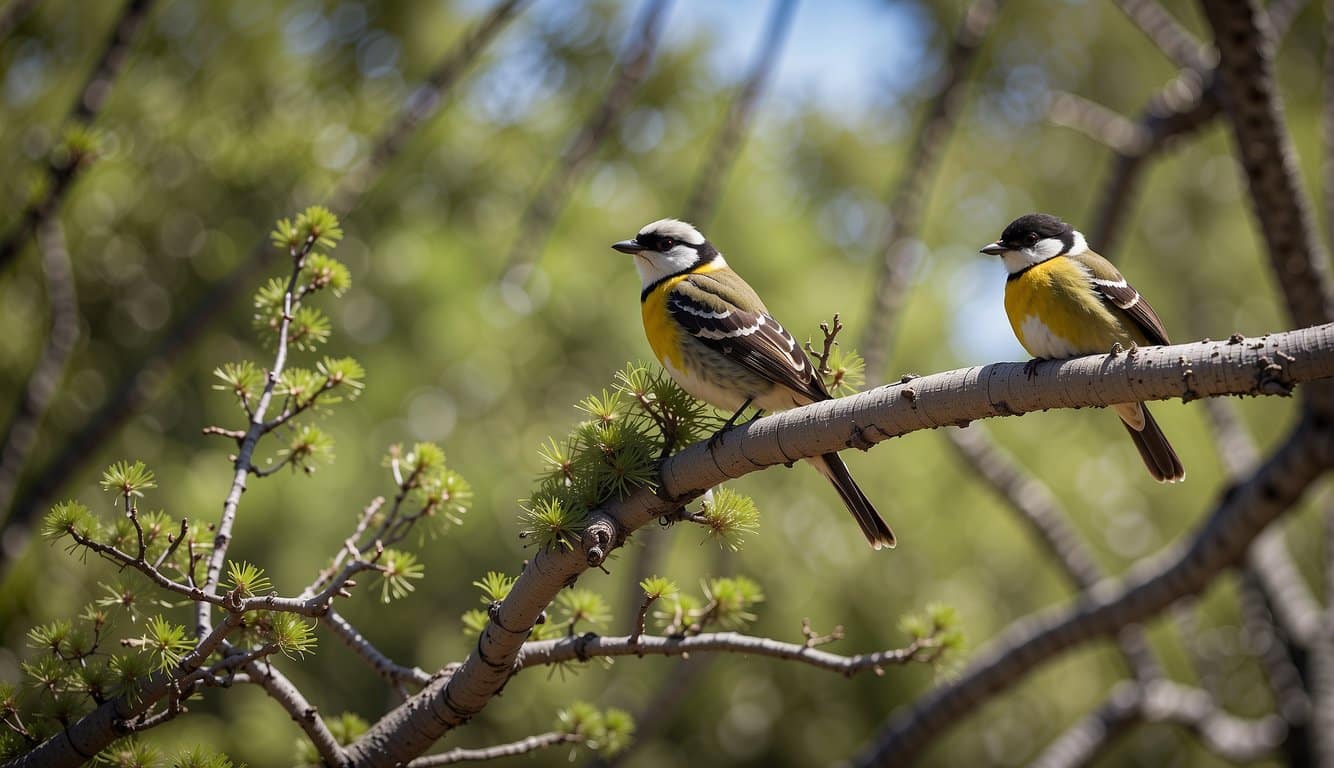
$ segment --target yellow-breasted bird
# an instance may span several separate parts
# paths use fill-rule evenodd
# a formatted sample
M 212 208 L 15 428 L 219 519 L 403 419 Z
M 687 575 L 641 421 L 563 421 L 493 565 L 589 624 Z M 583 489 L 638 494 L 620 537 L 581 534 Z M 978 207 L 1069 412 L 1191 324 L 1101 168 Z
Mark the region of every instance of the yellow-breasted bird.
M 1110 262 L 1090 249 L 1083 235 L 1061 219 L 1047 214 L 1028 214 L 1009 223 L 998 240 L 980 249 L 985 254 L 1000 256 L 1009 273 L 1005 290 L 1005 308 L 1015 335 L 1026 350 L 1037 359 L 1065 358 L 1109 352 L 1118 344 L 1126 348 L 1136 345 L 1164 345 L 1170 343 L 1162 322 L 1152 307 Z M 1185 478 L 1184 465 L 1142 402 L 1113 405 L 1149 471 L 1159 482 L 1176 482 Z
M 756 293 L 727 263 L 720 252 L 692 225 L 673 219 L 663 219 L 644 226 L 634 238 L 612 244 L 613 249 L 632 255 L 642 280 L 641 307 L 644 328 L 653 353 L 676 382 L 691 395 L 718 408 L 735 412 L 723 429 L 729 428 L 747 407 L 753 406 L 762 411 L 781 410 L 832 398 L 801 346 L 770 314 Z M 873 548 L 895 547 L 895 535 L 854 481 L 836 452 L 807 459 L 832 483 Z

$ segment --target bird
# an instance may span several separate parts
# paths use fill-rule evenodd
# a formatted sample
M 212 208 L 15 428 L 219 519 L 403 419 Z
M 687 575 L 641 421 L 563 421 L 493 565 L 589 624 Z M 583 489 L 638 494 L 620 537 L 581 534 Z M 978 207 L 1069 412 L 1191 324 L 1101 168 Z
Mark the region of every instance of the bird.
M 1108 260 L 1091 250 L 1083 234 L 1056 216 L 1036 212 L 1017 218 L 1006 227 L 998 240 L 980 249 L 983 254 L 999 256 L 1008 271 L 1004 302 L 1008 319 L 1019 342 L 1034 359 L 1027 370 L 1032 377 L 1034 362 L 1106 352 L 1118 348 L 1170 344 L 1167 333 L 1156 311 Z M 1157 481 L 1171 483 L 1184 480 L 1185 472 L 1181 460 L 1144 404 L 1132 402 L 1112 406 L 1130 435 L 1149 472 Z
M 782 410 L 832 398 L 822 378 L 793 336 L 773 317 L 752 287 L 729 265 L 717 248 L 691 224 L 667 217 L 644 226 L 632 239 L 612 243 L 613 250 L 632 255 L 642 282 L 641 309 L 644 330 L 653 353 L 674 381 L 693 397 L 733 414 L 714 437 L 722 435 L 750 405 L 763 411 Z M 895 548 L 896 536 L 853 479 L 837 452 L 806 458 L 832 484 L 874 549 Z

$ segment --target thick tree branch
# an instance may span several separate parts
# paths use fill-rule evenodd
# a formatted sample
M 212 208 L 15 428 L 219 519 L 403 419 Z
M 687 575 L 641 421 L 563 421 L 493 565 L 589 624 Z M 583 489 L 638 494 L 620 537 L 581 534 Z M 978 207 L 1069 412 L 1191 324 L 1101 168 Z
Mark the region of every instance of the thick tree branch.
M 866 373 L 871 384 L 880 382 L 892 345 L 891 332 L 905 296 L 916 234 L 920 231 L 933 181 L 946 144 L 953 130 L 971 80 L 968 76 L 978 52 L 998 13 L 1000 0 L 974 0 L 967 9 L 956 31 L 946 60 L 944 78 L 941 88 L 927 106 L 909 152 L 908 170 L 901 176 L 889 197 L 886 228 L 877 250 L 880 266 L 870 298 L 871 307 L 867 314 L 865 328 L 858 347 L 864 357 Z
M 1220 58 L 1219 68 L 1223 98 L 1257 218 L 1274 271 L 1294 323 L 1305 327 L 1334 319 L 1334 299 L 1327 253 L 1315 236 L 1310 209 L 1297 172 L 1295 151 L 1284 125 L 1283 109 L 1274 78 L 1273 54 L 1275 46 L 1268 17 L 1254 0 L 1203 0 L 1204 9 L 1215 34 Z
M 1055 407 L 1082 407 L 1174 397 L 1287 391 L 1294 381 L 1334 375 L 1334 329 L 1333 325 L 1269 336 L 1263 340 L 1210 342 L 1043 363 L 1030 381 L 1021 363 L 1006 363 L 942 373 L 763 418 L 725 433 L 714 449 L 702 441 L 669 458 L 662 467 L 660 496 L 644 488 L 586 519 L 581 541 L 574 547 L 540 551 L 531 558 L 505 600 L 496 605 L 474 651 L 450 678 L 438 680 L 382 719 L 347 750 L 357 765 L 392 765 L 419 756 L 439 738 L 480 712 L 508 681 L 529 631 L 560 590 L 589 568 L 598 565 L 634 531 L 721 482 L 768 467 L 853 446 L 862 447 L 922 429 Z M 1124 592 L 1119 603 L 1111 588 L 1101 590 L 1107 614 L 1120 620 L 1127 604 L 1165 599 L 1184 582 L 1180 570 L 1194 579 L 1207 578 L 1228 564 L 1229 546 L 1240 548 L 1254 536 L 1249 527 L 1276 517 L 1287 494 L 1298 494 L 1321 468 L 1326 452 L 1316 450 L 1308 430 L 1303 430 L 1289 462 L 1280 463 L 1272 485 L 1265 478 L 1239 487 L 1217 511 L 1216 521 L 1167 573 Z M 1057 634 L 1070 642 L 1114 631 L 1135 617 L 1111 625 L 1106 614 L 1094 613 Z M 1286 366 L 1276 371 L 1273 359 L 1282 359 Z M 1020 659 L 1032 665 L 1036 660 L 1025 653 Z
M 1251 762 L 1268 757 L 1282 740 L 1285 730 L 1282 722 L 1272 716 L 1253 721 L 1235 717 L 1219 709 L 1210 695 L 1201 690 L 1166 681 L 1159 681 L 1147 685 L 1125 682 L 1118 685 L 1103 705 L 1069 730 L 1032 762 L 1033 768 L 1072 768 L 1089 764 L 1120 735 L 1138 722 L 1167 723 L 1184 727 L 1197 735 L 1205 748 L 1222 759 L 1236 763 Z
M 715 209 L 719 191 L 738 154 L 755 108 L 776 65 L 797 7 L 797 0 L 774 0 L 773 10 L 757 55 L 749 73 L 730 106 L 726 117 L 704 162 L 698 170 L 690 197 L 684 208 L 684 218 L 705 230 Z
M 97 61 L 69 110 L 67 124 L 89 126 L 101 110 L 129 54 L 129 47 L 153 4 L 153 0 L 127 0 L 119 16 L 112 32 Z M 13 227 L 0 241 L 0 272 L 16 258 L 29 235 L 36 230 L 42 221 L 55 216 L 79 173 L 87 167 L 83 162 L 54 161 L 48 165 L 46 185 L 40 197 L 32 202 L 19 214 Z M 17 6 L 22 13 L 22 4 Z
M 1028 672 L 1076 646 L 1119 630 L 1123 625 L 1154 617 L 1180 598 L 1204 590 L 1222 570 L 1239 564 L 1249 545 L 1264 528 L 1299 500 L 1309 486 L 1334 463 L 1334 434 L 1326 427 L 1316 427 L 1304 419 L 1275 454 L 1249 478 L 1225 490 L 1219 504 L 1201 528 L 1186 542 L 1137 563 L 1120 582 L 1106 581 L 1082 594 L 1075 604 L 1021 619 L 981 652 L 958 678 L 923 697 L 907 710 L 897 713 L 854 764 L 863 766 L 907 763 L 946 729 L 959 723 L 976 708 L 1024 678 Z
M 37 233 L 42 269 L 51 316 L 51 327 L 36 363 L 24 387 L 22 396 L 9 423 L 0 446 L 0 514 L 9 508 L 24 468 L 36 442 L 41 422 L 58 389 L 79 334 L 79 318 L 74 275 L 61 224 L 56 217 L 42 219 Z

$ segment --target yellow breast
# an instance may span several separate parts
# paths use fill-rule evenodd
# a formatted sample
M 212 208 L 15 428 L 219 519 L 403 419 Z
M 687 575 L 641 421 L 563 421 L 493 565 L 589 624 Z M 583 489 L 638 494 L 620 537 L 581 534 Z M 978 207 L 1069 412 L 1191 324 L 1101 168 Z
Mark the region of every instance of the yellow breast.
M 679 342 L 679 329 L 666 306 L 666 300 L 673 287 L 686 276 L 679 276 L 666 281 L 655 289 L 642 301 L 641 311 L 644 330 L 652 351 L 659 362 L 678 370 L 684 369 Z
M 1117 343 L 1127 346 L 1133 343 L 1142 343 L 1098 297 L 1094 291 L 1089 273 L 1080 265 L 1069 258 L 1056 257 L 1032 267 L 1006 283 L 1005 308 L 1014 333 L 1026 350 L 1035 357 L 1056 358 L 1107 352 Z

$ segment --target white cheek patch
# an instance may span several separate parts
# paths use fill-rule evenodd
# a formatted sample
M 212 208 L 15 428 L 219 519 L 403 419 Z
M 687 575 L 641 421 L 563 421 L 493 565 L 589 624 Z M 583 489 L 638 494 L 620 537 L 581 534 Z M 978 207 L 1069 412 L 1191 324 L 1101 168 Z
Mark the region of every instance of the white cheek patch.
M 1089 250 L 1085 237 L 1079 231 L 1073 231 L 1073 244 L 1066 253 L 1070 255 L 1076 255 L 1084 253 Z
M 1009 273 L 1016 273 L 1060 255 L 1064 249 L 1064 243 L 1058 238 L 1046 238 L 1039 241 L 1032 246 L 1006 252 L 1001 258 Z M 1082 241 L 1082 235 L 1076 242 L 1077 247 Z M 1087 250 L 1086 244 L 1083 249 Z

